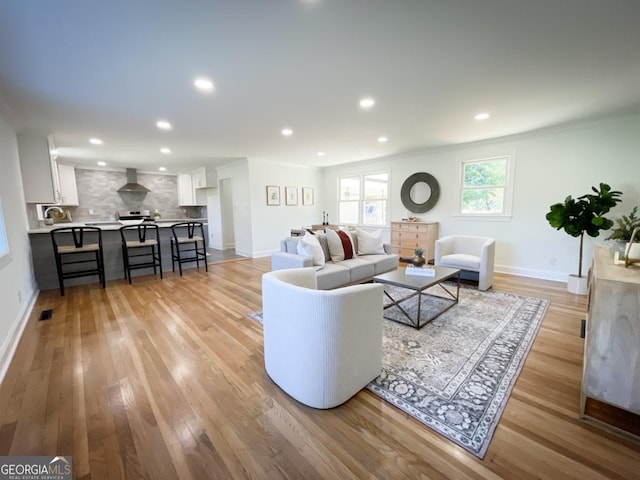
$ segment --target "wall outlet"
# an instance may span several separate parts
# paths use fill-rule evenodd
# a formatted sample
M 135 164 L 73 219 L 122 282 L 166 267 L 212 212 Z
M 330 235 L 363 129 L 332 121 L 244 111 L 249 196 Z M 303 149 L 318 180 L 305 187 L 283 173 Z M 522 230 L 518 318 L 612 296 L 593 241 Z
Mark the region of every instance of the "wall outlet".
M 89 209 L 89 215 L 94 215 L 94 211 L 93 209 Z

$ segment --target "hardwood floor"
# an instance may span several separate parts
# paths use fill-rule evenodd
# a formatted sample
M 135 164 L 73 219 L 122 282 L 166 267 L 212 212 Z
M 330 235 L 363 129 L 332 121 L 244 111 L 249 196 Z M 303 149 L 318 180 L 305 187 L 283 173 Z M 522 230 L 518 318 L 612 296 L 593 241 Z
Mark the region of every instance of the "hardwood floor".
M 168 479 L 242 478 L 343 479 L 463 478 L 636 479 L 640 476 L 640 442 L 609 433 L 578 419 L 583 340 L 578 335 L 587 300 L 567 293 L 563 284 L 497 274 L 494 289 L 547 298 L 552 302 L 485 457 L 481 461 L 366 390 L 338 408 L 320 411 L 297 404 L 271 382 L 263 368 L 262 329 L 246 314 L 261 308 L 261 274 L 269 269 L 268 258 L 212 264 L 207 272 L 190 269 L 181 277 L 168 273 L 163 281 L 150 276 L 134 278 L 133 286 L 121 281 L 109 282 L 105 291 L 94 285 L 69 288 L 64 298 L 56 290 L 41 292 L 13 361 L 0 388 L 0 455 L 72 455 L 75 479 L 133 478 Z M 39 312 L 53 308 L 52 320 L 38 322 Z

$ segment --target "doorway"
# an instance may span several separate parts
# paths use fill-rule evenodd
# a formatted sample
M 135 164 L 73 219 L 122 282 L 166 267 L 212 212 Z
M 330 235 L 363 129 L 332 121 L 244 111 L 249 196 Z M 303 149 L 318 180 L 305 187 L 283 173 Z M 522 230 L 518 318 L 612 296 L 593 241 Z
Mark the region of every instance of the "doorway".
M 232 187 L 232 178 L 226 178 L 220 180 L 219 186 L 220 190 L 220 206 L 221 218 L 222 244 L 223 250 L 235 249 L 234 215 L 233 214 Z

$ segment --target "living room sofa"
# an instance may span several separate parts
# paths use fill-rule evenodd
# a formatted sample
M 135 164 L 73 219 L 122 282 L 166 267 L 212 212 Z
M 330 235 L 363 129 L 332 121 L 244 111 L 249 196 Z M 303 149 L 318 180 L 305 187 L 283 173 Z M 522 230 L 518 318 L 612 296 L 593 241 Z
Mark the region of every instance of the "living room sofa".
M 352 284 L 361 283 L 379 274 L 396 269 L 399 263 L 399 256 L 391 253 L 391 247 L 387 244 L 382 245 L 385 253 L 358 255 L 354 258 L 337 262 L 332 262 L 326 237 L 323 233 L 318 233 L 317 237 L 324 252 L 325 260 L 324 266 L 316 267 L 317 289 L 326 290 Z M 304 237 L 288 237 L 280 242 L 280 252 L 273 253 L 271 257 L 271 270 L 311 267 L 314 265 L 312 256 L 298 255 L 298 243 Z M 358 252 L 358 236 L 353 233 L 352 238 L 355 252 Z

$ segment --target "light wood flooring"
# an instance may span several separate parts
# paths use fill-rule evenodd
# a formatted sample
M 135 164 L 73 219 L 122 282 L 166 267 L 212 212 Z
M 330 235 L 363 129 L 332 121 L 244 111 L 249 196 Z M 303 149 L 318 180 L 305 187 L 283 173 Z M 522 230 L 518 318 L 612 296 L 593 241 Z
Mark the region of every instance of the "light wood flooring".
M 13 361 L 0 389 L 0 455 L 72 455 L 75 479 L 139 478 L 160 479 L 254 478 L 329 479 L 505 478 L 592 479 L 640 479 L 640 443 L 602 430 L 578 419 L 583 343 L 578 332 L 587 299 L 566 293 L 564 284 L 497 274 L 494 289 L 550 299 L 551 304 L 484 459 L 480 460 L 366 390 L 338 408 L 322 411 L 297 404 L 270 381 L 263 368 L 262 329 L 246 315 L 261 308 L 261 274 L 269 269 L 269 258 L 228 262 L 209 266 L 209 274 L 190 268 L 182 278 L 169 272 L 163 281 L 150 276 L 134 278 L 133 286 L 121 281 L 108 282 L 105 291 L 96 285 L 69 288 L 64 298 L 56 290 L 41 292 Z M 45 309 L 54 309 L 52 320 L 38 322 L 38 314 Z

